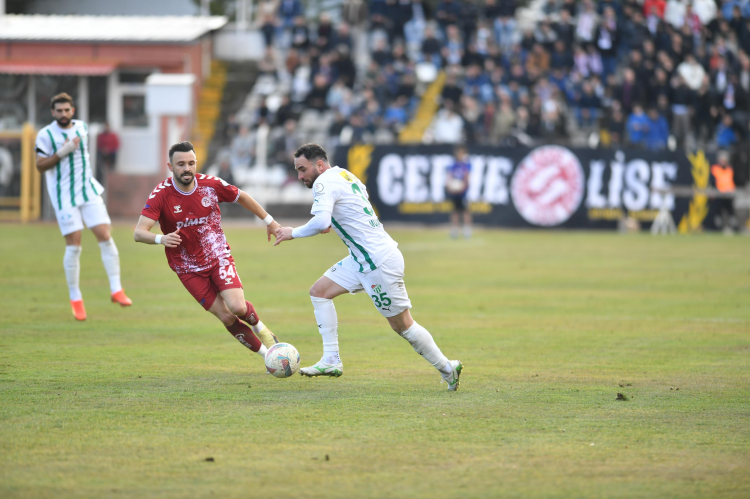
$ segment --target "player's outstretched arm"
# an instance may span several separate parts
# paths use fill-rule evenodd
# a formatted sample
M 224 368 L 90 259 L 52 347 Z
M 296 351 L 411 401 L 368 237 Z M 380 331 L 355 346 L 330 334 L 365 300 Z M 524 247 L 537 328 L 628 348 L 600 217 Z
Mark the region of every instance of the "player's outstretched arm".
M 294 228 L 290 227 L 281 227 L 275 232 L 276 240 L 274 246 L 279 245 L 282 241 L 305 237 L 310 237 L 322 233 L 330 233 L 331 213 L 321 212 L 315 215 L 308 223 L 302 226 Z
M 169 248 L 175 248 L 181 243 L 181 239 L 179 235 L 179 227 L 175 232 L 164 235 L 151 233 L 151 230 L 157 221 L 144 216 L 141 216 L 134 232 L 134 241 L 149 244 L 162 244 Z
M 272 233 L 274 236 L 276 232 L 281 226 L 263 209 L 263 207 L 248 194 L 246 192 L 242 191 L 237 202 L 246 209 L 250 211 L 267 224 L 267 233 L 268 241 L 270 242 Z
M 274 246 L 278 245 L 282 242 L 288 240 L 293 240 L 292 234 L 293 228 L 291 227 L 279 227 L 275 233 L 276 240 Z

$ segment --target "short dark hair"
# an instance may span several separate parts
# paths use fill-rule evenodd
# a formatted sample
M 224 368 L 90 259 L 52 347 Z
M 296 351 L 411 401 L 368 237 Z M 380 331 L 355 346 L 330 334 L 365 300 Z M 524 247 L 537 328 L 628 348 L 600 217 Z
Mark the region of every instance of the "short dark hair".
M 74 103 L 73 99 L 68 93 L 62 92 L 52 97 L 50 103 L 50 107 L 54 110 L 56 103 L 69 103 L 74 108 Z
M 175 152 L 184 152 L 195 151 L 194 147 L 192 143 L 188 141 L 184 141 L 175 144 L 170 147 L 169 152 L 169 160 L 171 164 L 173 157 Z
M 327 163 L 328 159 L 326 151 L 320 146 L 316 144 L 312 143 L 308 143 L 301 146 L 295 151 L 294 156 L 296 158 L 303 156 L 309 161 L 314 162 L 318 160 L 322 160 Z

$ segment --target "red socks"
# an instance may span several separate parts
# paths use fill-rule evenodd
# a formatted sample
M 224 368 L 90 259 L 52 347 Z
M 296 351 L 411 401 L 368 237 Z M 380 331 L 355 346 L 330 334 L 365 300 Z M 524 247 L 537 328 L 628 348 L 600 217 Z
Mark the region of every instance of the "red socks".
M 255 335 L 250 328 L 239 320 L 237 320 L 230 326 L 225 326 L 228 331 L 241 343 L 252 351 L 254 352 L 258 352 L 263 343 L 259 340 Z M 248 303 L 250 309 L 254 312 L 251 305 Z M 257 316 L 255 320 L 257 321 Z
M 253 326 L 257 325 L 259 321 L 257 314 L 253 306 L 249 301 L 245 301 L 247 309 L 245 316 L 238 316 L 239 318 Z

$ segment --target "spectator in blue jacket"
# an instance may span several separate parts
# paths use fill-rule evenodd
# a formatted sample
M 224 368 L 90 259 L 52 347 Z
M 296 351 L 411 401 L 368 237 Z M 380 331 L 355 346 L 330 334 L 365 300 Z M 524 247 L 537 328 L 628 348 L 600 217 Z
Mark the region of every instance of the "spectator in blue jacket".
M 487 74 L 483 72 L 481 67 L 476 64 L 471 64 L 466 70 L 465 82 L 463 94 L 473 97 L 475 99 L 485 102 L 491 101 L 494 97 L 491 82 Z
M 646 144 L 646 148 L 652 151 L 661 151 L 666 149 L 669 136 L 669 126 L 665 117 L 659 114 L 658 110 L 655 108 L 651 108 L 648 113 L 648 128 L 645 139 Z
M 398 133 L 403 125 L 407 122 L 408 118 L 408 110 L 407 112 L 408 99 L 406 96 L 402 95 L 389 105 L 384 114 L 383 119 L 385 125 L 390 128 L 396 133 Z
M 729 21 L 733 18 L 733 12 L 735 8 L 739 8 L 743 16 L 747 16 L 748 10 L 750 7 L 747 0 L 739 1 L 741 0 L 723 0 L 721 7 L 721 13 L 724 20 Z
M 291 28 L 296 17 L 304 15 L 304 9 L 300 0 L 280 0 L 278 14 L 285 28 Z
M 723 118 L 721 123 L 717 126 L 716 139 L 718 147 L 722 149 L 728 149 L 729 147 L 737 142 L 737 135 L 733 128 L 733 120 L 730 114 L 726 114 Z
M 644 112 L 643 107 L 639 104 L 634 104 L 632 112 L 627 121 L 626 126 L 627 134 L 629 143 L 632 145 L 641 147 L 645 145 L 645 139 L 648 128 L 648 118 Z

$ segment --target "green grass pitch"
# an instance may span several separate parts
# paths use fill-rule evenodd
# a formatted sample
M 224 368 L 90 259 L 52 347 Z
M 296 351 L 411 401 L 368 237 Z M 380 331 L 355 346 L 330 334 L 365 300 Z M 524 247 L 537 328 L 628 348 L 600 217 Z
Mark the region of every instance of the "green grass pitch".
M 336 300 L 344 376 L 338 379 L 276 378 L 265 375 L 261 359 L 243 347 L 191 298 L 168 267 L 161 248 L 133 243 L 131 226 L 115 227 L 125 289 L 136 304 L 128 310 L 112 304 L 98 248 L 90 232 L 84 236 L 81 279 L 89 320 L 77 324 L 70 313 L 62 268 L 63 240 L 53 225 L 2 225 L 0 256 L 0 498 L 92 497 L 166 498 L 231 497 L 364 498 L 613 497 L 750 497 L 750 249 L 748 239 L 710 235 L 679 237 L 548 231 L 478 231 L 470 241 L 451 241 L 444 230 L 392 230 L 406 258 L 406 281 L 416 320 L 429 329 L 446 355 L 465 362 L 460 392 L 448 392 L 439 375 L 390 329 L 365 295 L 343 296 Z M 271 246 L 260 229 L 235 227 L 226 231 L 249 299 L 272 330 L 301 351 L 303 366 L 318 360 L 322 348 L 308 296 L 309 286 L 347 251 L 334 234 Z

